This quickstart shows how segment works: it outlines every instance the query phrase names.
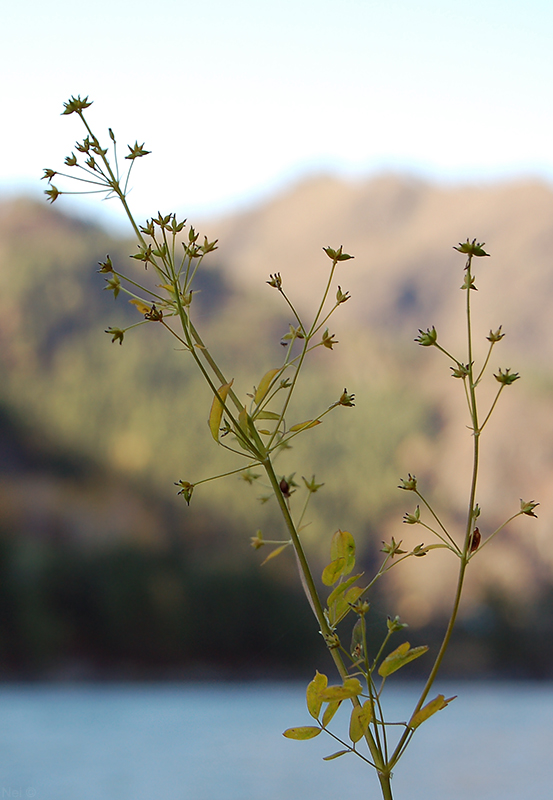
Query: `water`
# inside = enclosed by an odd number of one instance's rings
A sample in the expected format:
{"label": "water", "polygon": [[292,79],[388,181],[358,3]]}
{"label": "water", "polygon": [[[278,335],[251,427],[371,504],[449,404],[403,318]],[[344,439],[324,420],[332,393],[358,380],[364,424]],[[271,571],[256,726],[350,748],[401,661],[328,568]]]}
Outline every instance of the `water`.
{"label": "water", "polygon": [[[377,784],[371,769],[350,754],[329,763],[320,759],[340,747],[324,734],[311,741],[297,742],[281,737],[286,727],[311,723],[305,707],[304,686],[273,683],[252,685],[116,685],[3,687],[0,691],[0,798],[34,798],[38,800],[332,800],[347,798],[379,798]],[[553,687],[546,685],[509,684],[462,684],[438,689],[460,697],[421,728],[393,778],[396,800],[551,800],[553,780]],[[389,689],[388,715],[404,720],[415,687]]]}

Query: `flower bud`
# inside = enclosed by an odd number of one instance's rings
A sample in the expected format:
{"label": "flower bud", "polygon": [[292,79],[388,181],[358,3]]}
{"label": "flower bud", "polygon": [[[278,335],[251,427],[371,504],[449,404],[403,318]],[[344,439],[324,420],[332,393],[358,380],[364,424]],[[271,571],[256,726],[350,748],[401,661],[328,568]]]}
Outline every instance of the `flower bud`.
{"label": "flower bud", "polygon": [[437,333],[435,327],[430,328],[425,331],[419,330],[419,336],[413,340],[422,346],[432,346],[436,344],[437,338]]}

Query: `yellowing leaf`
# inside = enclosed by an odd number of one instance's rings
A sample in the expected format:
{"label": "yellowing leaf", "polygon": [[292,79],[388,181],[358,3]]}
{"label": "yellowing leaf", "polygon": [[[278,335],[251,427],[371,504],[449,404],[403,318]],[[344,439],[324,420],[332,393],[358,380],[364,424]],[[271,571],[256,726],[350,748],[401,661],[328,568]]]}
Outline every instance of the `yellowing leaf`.
{"label": "yellowing leaf", "polygon": [[287,543],[274,549],[264,560],[261,564],[261,566],[262,566],[272,559],[279,555],[279,554],[289,546],[289,543]]}
{"label": "yellowing leaf", "polygon": [[322,575],[322,582],[327,586],[331,586],[336,582],[343,572],[346,562],[344,558],[339,558],[333,561],[324,568]]}
{"label": "yellowing leaf", "polygon": [[214,397],[208,422],[213,438],[218,442],[219,434],[219,429],[224,408],[223,404],[226,399],[234,380],[231,380],[230,382],[221,386],[218,390],[218,395]]}
{"label": "yellowing leaf", "polygon": [[321,733],[321,728],[312,726],[304,726],[300,727],[288,728],[283,734],[286,738],[300,740],[307,740],[315,737]]}
{"label": "yellowing leaf", "polygon": [[296,432],[301,430],[305,430],[316,426],[322,423],[320,420],[308,420],[302,423],[298,423],[290,427],[289,432]]}
{"label": "yellowing leaf", "polygon": [[378,670],[379,675],[386,677],[393,673],[411,661],[419,657],[428,651],[428,646],[422,646],[410,649],[410,644],[405,642],[388,655],[381,664]]}
{"label": "yellowing leaf", "polygon": [[341,750],[323,758],[323,760],[328,761],[332,760],[350,752],[352,751],[345,749],[347,750]]}
{"label": "yellowing leaf", "polygon": [[341,704],[341,700],[328,702],[327,708],[325,710],[322,721],[323,727],[326,727],[330,722],[336,713]]}
{"label": "yellowing leaf", "polygon": [[363,690],[358,678],[348,678],[344,680],[342,687],[338,685],[328,687],[320,693],[324,701],[340,701],[354,697],[362,693]]}
{"label": "yellowing leaf", "polygon": [[316,719],[318,718],[323,701],[320,694],[327,686],[328,681],[327,676],[316,671],[316,674],[313,680],[307,685],[306,696],[307,707],[310,715]]}
{"label": "yellowing leaf", "polygon": [[346,531],[338,530],[334,535],[331,542],[330,556],[333,561],[343,556],[346,562],[343,574],[348,575],[352,570],[355,564],[355,541],[352,535]]}
{"label": "yellowing leaf", "polygon": [[362,706],[355,706],[352,710],[350,721],[349,734],[350,739],[355,743],[362,739],[366,732],[373,716],[373,712],[371,700],[367,700]]}
{"label": "yellowing leaf", "polygon": [[280,420],[280,415],[274,412],[262,410],[254,414],[254,419],[276,420]]}
{"label": "yellowing leaf", "polygon": [[456,696],[445,699],[444,695],[439,695],[424,706],[416,713],[412,717],[408,724],[408,727],[414,730],[430,717],[438,711],[446,707],[452,700],[456,699]]}
{"label": "yellowing leaf", "polygon": [[330,607],[334,603],[338,596],[347,590],[357,579],[361,577],[363,573],[353,576],[351,576],[348,580],[341,583],[334,589],[328,597],[327,602],[327,606]]}
{"label": "yellowing leaf", "polygon": [[140,300],[136,299],[131,299],[128,303],[135,305],[135,306],[141,314],[146,314],[150,313],[152,309],[150,305]]}
{"label": "yellowing leaf", "polygon": [[282,368],[276,368],[268,371],[261,380],[257,388],[254,398],[254,404],[259,405],[263,400],[267,394],[274,378],[280,372]]}
{"label": "yellowing leaf", "polygon": [[330,611],[330,621],[332,625],[337,625],[351,610],[351,605],[355,603],[362,594],[365,588],[361,587],[357,587],[353,586],[346,593],[339,596]]}

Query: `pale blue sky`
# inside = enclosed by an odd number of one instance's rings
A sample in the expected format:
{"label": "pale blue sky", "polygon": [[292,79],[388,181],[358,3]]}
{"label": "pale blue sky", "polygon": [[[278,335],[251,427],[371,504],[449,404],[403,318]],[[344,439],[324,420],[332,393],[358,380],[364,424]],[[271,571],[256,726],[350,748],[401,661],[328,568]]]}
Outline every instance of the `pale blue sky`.
{"label": "pale blue sky", "polygon": [[[202,216],[248,203],[301,176],[325,169],[350,176],[363,176],[385,169],[410,171],[442,180],[486,180],[530,173],[553,181],[553,3],[549,0],[387,0],[273,0],[124,2],[98,0],[93,4],[23,0],[3,9],[0,96],[3,113],[0,162],[0,193],[22,186],[35,190],[44,166],[58,168],[80,134],[77,117],[59,117],[63,101],[73,94],[89,95],[95,102],[88,116],[99,137],[112,125],[121,143],[145,142],[153,154],[136,165],[131,201],[139,215],[171,210]],[[114,203],[103,203],[104,215],[116,214]]]}

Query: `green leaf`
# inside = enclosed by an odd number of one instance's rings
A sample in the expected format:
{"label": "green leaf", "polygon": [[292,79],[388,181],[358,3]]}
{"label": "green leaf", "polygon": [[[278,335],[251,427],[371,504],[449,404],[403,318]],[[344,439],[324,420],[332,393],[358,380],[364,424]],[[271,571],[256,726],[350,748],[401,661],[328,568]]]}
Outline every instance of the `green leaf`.
{"label": "green leaf", "polygon": [[411,649],[409,642],[405,642],[388,655],[381,664],[378,670],[379,675],[386,677],[398,670],[411,661],[423,655],[428,650],[428,646],[422,646]]}
{"label": "green leaf", "polygon": [[327,676],[316,671],[316,674],[313,680],[307,685],[306,695],[307,707],[310,715],[317,720],[322,706],[323,700],[321,696],[321,691],[324,691],[327,687],[328,681]]}
{"label": "green leaf", "polygon": [[295,432],[308,429],[316,426],[322,423],[320,420],[308,420],[301,423],[298,423],[290,427],[289,432]]}
{"label": "green leaf", "polygon": [[347,750],[341,750],[323,758],[323,760],[328,761],[332,760],[350,752],[352,751],[345,749]]}
{"label": "green leaf", "polygon": [[332,701],[328,703],[327,707],[324,712],[322,721],[323,727],[327,727],[330,722],[336,713],[341,704],[341,699],[336,701]]}
{"label": "green leaf", "polygon": [[363,690],[358,678],[348,678],[344,680],[342,687],[338,685],[328,687],[320,693],[324,701],[333,701],[349,699],[362,693]]}
{"label": "green leaf", "polygon": [[357,587],[353,586],[343,595],[339,596],[330,612],[330,620],[332,625],[337,625],[351,610],[351,604],[355,603],[364,591],[364,587]]}
{"label": "green leaf", "polygon": [[215,441],[218,441],[219,435],[219,429],[224,408],[223,402],[224,403],[228,395],[230,389],[233,383],[233,379],[230,382],[221,386],[218,390],[217,395],[214,397],[208,421],[211,433]]}
{"label": "green leaf", "polygon": [[322,575],[322,582],[327,586],[333,585],[339,578],[343,572],[346,563],[345,559],[341,557],[333,561],[324,568]]}
{"label": "green leaf", "polygon": [[266,396],[275,377],[277,375],[282,371],[282,368],[276,368],[268,371],[262,378],[257,388],[254,398],[254,404],[259,405]]}
{"label": "green leaf", "polygon": [[254,419],[277,420],[281,419],[279,413],[269,411],[260,411],[254,414]]}
{"label": "green leaf", "polygon": [[276,548],[264,559],[260,566],[262,566],[272,559],[276,557],[289,546],[289,542]]}
{"label": "green leaf", "polygon": [[352,710],[350,721],[349,734],[350,739],[355,743],[361,740],[365,734],[372,719],[373,715],[372,700],[368,700],[361,706],[355,706]]}
{"label": "green leaf", "polygon": [[363,573],[359,574],[351,577],[347,580],[337,586],[331,593],[328,597],[327,602],[327,606],[330,607],[335,601],[339,595],[346,591],[357,579],[361,577]]}
{"label": "green leaf", "polygon": [[355,564],[355,542],[353,536],[347,531],[338,530],[334,535],[331,542],[330,556],[332,561],[342,558],[345,558],[345,566],[343,572],[344,575],[350,574]]}
{"label": "green leaf", "polygon": [[321,728],[312,726],[302,726],[298,727],[290,728],[283,732],[284,737],[297,740],[306,740],[314,738],[321,733]]}
{"label": "green leaf", "polygon": [[445,696],[440,694],[435,698],[424,706],[416,713],[412,717],[408,724],[408,727],[414,730],[430,717],[447,706],[452,700],[456,699],[456,695],[445,700]]}

